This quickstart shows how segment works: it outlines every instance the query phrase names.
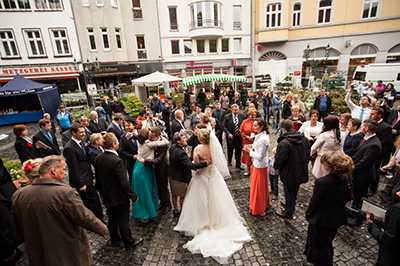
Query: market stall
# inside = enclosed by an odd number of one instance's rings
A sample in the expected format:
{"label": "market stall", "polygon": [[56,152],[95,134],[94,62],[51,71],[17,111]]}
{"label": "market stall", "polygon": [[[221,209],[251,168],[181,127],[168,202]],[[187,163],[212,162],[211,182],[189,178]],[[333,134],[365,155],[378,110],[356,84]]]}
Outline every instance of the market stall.
{"label": "market stall", "polygon": [[42,118],[44,112],[49,113],[54,118],[61,103],[56,84],[44,84],[32,81],[25,78],[18,74],[8,83],[0,88],[0,125],[34,122],[38,121]]}

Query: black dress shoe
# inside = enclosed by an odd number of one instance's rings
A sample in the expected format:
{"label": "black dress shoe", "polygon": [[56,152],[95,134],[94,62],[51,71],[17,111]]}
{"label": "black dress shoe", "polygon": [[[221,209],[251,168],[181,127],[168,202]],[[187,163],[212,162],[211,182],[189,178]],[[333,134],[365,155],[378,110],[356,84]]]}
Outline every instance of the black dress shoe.
{"label": "black dress shoe", "polygon": [[143,240],[143,238],[138,238],[134,240],[130,245],[126,246],[125,245],[125,249],[128,249],[133,248],[139,245]]}
{"label": "black dress shoe", "polygon": [[236,166],[236,169],[243,170],[245,169],[243,167],[239,165],[240,166]]}
{"label": "black dress shoe", "polygon": [[163,208],[162,213],[164,215],[168,213],[169,213],[170,209],[171,211],[171,206],[167,206]]}
{"label": "black dress shoe", "polygon": [[173,211],[173,216],[175,217],[179,217],[180,215],[180,211],[175,212],[177,211]]}

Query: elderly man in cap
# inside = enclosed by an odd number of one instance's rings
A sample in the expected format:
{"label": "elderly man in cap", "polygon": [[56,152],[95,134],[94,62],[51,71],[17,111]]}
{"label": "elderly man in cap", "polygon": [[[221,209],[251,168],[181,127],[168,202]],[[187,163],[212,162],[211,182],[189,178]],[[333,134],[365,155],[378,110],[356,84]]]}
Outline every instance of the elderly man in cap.
{"label": "elderly man in cap", "polygon": [[138,153],[138,141],[131,137],[138,134],[137,128],[137,124],[136,119],[128,116],[125,120],[125,126],[127,133],[121,136],[120,141],[120,145],[119,153],[120,157],[124,160],[126,168],[128,172],[130,181],[132,181],[132,175],[134,166],[136,162],[136,158]]}

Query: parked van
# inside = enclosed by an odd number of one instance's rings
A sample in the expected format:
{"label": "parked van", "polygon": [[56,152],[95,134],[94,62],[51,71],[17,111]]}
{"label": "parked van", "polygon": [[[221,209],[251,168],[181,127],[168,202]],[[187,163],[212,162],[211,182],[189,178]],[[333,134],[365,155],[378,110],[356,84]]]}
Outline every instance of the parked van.
{"label": "parked van", "polygon": [[400,63],[375,63],[367,65],[357,67],[354,73],[353,80],[360,83],[365,81],[369,82],[373,82],[373,85],[376,86],[378,80],[382,80],[383,84],[392,83],[397,92],[400,93]]}

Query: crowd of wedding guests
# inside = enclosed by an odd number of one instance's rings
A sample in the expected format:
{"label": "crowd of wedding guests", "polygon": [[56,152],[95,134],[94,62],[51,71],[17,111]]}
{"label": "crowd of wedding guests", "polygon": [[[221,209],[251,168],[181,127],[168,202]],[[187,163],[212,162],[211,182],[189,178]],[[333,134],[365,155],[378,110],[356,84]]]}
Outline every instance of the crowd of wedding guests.
{"label": "crowd of wedding guests", "polygon": [[[351,102],[352,87],[345,98],[351,113],[338,117],[330,114],[332,102],[328,94],[322,89],[309,113],[297,95],[274,93],[269,86],[261,96],[262,109],[258,107],[258,97],[244,107],[242,91],[229,97],[225,91],[214,91],[214,109],[205,106],[201,95],[192,113],[186,101],[173,103],[154,94],[151,98],[149,111],[145,105],[137,118],[125,117],[123,105],[116,96],[111,103],[106,96],[87,117],[83,116],[76,122],[62,105],[56,119],[63,146],[62,154],[56,135],[56,126],[47,113],[39,123],[39,131],[30,139],[26,125],[16,125],[13,130],[16,137],[15,148],[22,163],[23,172],[32,184],[14,193],[15,189],[4,198],[5,206],[12,211],[16,232],[4,236],[8,244],[1,256],[12,265],[21,253],[17,246],[25,239],[30,265],[55,264],[57,258],[71,259],[76,250],[69,248],[57,249],[54,239],[48,241],[53,247],[38,246],[39,239],[50,239],[54,233],[49,228],[64,235],[70,246],[81,245],[84,252],[78,256],[84,264],[91,264],[90,248],[84,227],[102,235],[106,233],[102,204],[106,206],[108,221],[107,225],[113,246],[120,246],[121,240],[126,249],[141,244],[142,239],[133,239],[129,227],[130,214],[143,223],[150,223],[156,216],[171,213],[178,218],[191,177],[191,171],[212,164],[212,160],[193,164],[193,151],[199,144],[198,131],[210,125],[221,145],[226,149],[228,167],[235,163],[235,168],[250,179],[249,214],[264,216],[270,205],[270,198],[278,201],[279,177],[283,185],[284,199],[280,203],[284,209],[275,213],[282,218],[293,219],[300,185],[309,181],[308,165],[311,161],[314,190],[306,215],[309,225],[305,254],[308,261],[320,265],[332,265],[333,253],[332,242],[339,227],[347,223],[346,203],[352,199],[352,208],[360,209],[364,198],[377,192],[380,176],[391,170],[395,174],[381,192],[382,204],[388,210],[383,232],[367,217],[369,231],[380,241],[380,263],[396,258],[399,245],[399,227],[388,221],[399,220],[400,172],[396,171],[399,166],[400,107],[391,110],[394,100],[379,90],[374,101],[373,89],[368,86],[356,94],[360,95],[358,103]],[[278,144],[269,157],[271,120],[273,128],[279,133]],[[349,225],[358,226],[363,221],[357,216],[350,221]],[[67,232],[71,228],[79,228],[79,235]],[[62,183],[67,168],[69,185]],[[11,226],[10,213],[2,209]],[[392,93],[393,85],[389,84],[387,89]],[[130,200],[134,207],[130,213]]]}

